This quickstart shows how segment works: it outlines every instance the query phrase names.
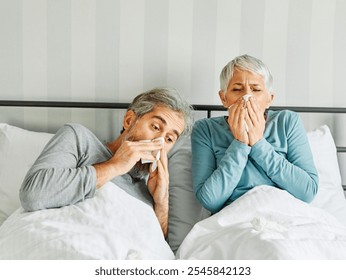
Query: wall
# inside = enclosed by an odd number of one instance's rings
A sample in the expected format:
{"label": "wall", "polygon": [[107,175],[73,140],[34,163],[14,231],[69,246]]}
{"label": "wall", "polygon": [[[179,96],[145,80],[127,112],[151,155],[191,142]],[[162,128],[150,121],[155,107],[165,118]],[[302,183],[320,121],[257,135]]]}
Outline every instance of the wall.
{"label": "wall", "polygon": [[[208,104],[220,104],[218,97],[218,75],[224,65],[236,55],[247,53],[262,59],[273,71],[276,95],[274,105],[346,106],[343,87],[346,61],[346,1],[340,0],[140,0],[0,0],[0,98],[21,100],[108,101],[128,102],[138,93],[156,86],[169,86],[177,88],[191,103]],[[47,129],[55,130],[63,122],[76,121],[84,123],[107,139],[114,135],[107,132],[115,127],[117,132],[121,117],[109,112],[69,110],[51,110],[13,109],[11,113],[2,109],[2,117],[10,115],[22,121],[24,127],[32,127],[37,122],[43,122]],[[98,125],[111,120],[109,125]]]}

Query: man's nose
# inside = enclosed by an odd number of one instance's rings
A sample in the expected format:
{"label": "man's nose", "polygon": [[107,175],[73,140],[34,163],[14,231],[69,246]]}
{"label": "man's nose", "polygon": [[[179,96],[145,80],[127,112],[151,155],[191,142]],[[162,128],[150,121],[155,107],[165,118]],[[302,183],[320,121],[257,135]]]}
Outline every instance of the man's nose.
{"label": "man's nose", "polygon": [[163,147],[165,143],[165,140],[164,133],[159,132],[159,133],[156,134],[154,139],[152,140],[155,141],[160,141]]}
{"label": "man's nose", "polygon": [[164,140],[165,136],[165,133],[162,131],[160,131],[156,133],[156,138],[163,138]]}

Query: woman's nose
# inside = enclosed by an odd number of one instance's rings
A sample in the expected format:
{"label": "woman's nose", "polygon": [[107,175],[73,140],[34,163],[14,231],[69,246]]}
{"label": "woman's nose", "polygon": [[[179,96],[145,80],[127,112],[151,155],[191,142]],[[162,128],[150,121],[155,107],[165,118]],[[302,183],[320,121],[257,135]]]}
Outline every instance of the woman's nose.
{"label": "woman's nose", "polygon": [[244,95],[251,94],[252,94],[252,92],[251,87],[247,86],[244,88]]}

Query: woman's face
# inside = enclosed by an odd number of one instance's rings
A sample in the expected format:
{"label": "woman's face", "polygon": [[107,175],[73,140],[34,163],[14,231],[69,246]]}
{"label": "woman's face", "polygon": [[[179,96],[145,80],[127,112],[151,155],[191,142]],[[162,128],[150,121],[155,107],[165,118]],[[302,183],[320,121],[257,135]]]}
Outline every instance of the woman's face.
{"label": "woman's face", "polygon": [[263,111],[270,106],[273,99],[273,94],[268,92],[266,88],[264,78],[260,75],[247,71],[243,70],[235,69],[232,77],[230,81],[226,92],[220,91],[219,95],[222,102],[223,106],[227,108],[232,105],[246,94],[252,94],[255,98],[258,105]]}

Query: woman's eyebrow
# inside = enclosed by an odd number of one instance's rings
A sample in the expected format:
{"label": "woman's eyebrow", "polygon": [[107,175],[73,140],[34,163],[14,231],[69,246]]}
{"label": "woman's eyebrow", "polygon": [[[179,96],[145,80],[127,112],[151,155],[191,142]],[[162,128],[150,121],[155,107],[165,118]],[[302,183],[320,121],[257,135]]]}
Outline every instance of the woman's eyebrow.
{"label": "woman's eyebrow", "polygon": [[[235,83],[234,83],[231,85],[243,86],[243,83],[237,82]],[[250,85],[255,86],[260,86],[260,84],[258,83],[250,83]]]}
{"label": "woman's eyebrow", "polygon": [[[165,125],[167,125],[167,121],[162,117],[158,115],[154,115],[153,118],[155,118],[159,120]],[[174,129],[173,128],[173,133],[176,134],[176,135],[178,139],[180,135],[178,131]]]}

